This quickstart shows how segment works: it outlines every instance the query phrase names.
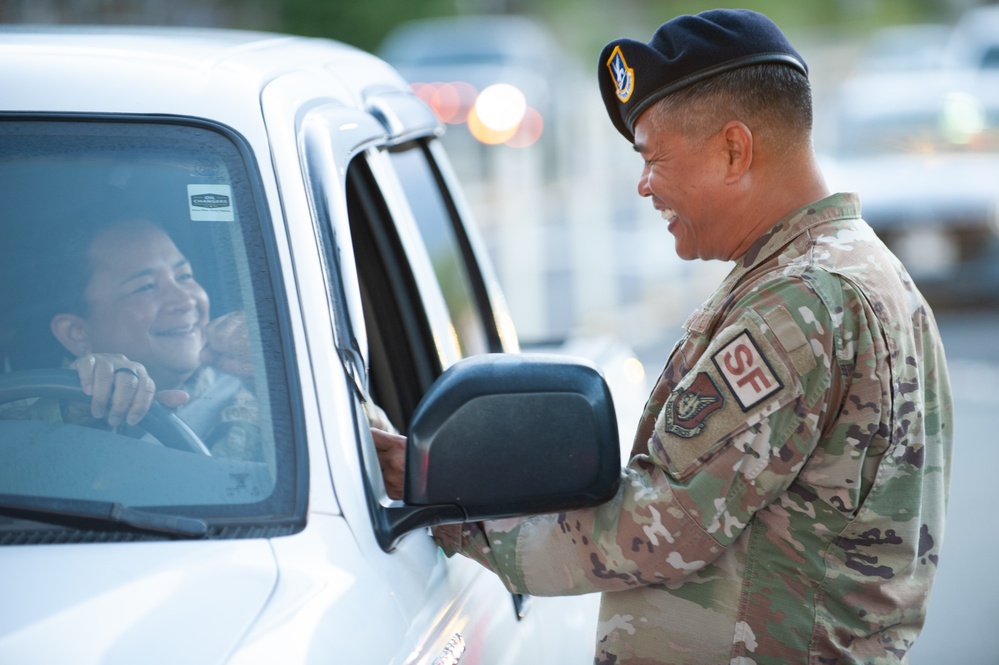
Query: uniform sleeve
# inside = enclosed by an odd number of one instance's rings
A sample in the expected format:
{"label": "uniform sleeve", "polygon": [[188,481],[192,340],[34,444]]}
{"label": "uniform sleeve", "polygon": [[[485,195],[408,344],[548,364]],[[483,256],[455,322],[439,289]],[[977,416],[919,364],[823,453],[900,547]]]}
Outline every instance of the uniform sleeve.
{"label": "uniform sleeve", "polygon": [[719,326],[706,350],[665,401],[649,443],[649,455],[636,455],[623,471],[621,487],[613,500],[594,508],[533,518],[437,527],[435,537],[448,556],[459,551],[495,571],[512,591],[537,595],[555,595],[621,590],[649,584],[675,585],[710,573],[706,568],[743,533],[755,513],[787,491],[818,441],[838,367],[836,359],[843,324],[815,294],[807,280],[782,278],[763,285],[744,297]]}

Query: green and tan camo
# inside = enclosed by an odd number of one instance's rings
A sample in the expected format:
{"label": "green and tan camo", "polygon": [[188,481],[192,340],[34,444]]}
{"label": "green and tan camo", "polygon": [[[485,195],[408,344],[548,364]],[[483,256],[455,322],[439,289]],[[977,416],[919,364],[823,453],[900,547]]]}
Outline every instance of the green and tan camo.
{"label": "green and tan camo", "polygon": [[951,395],[943,350],[932,313],[902,266],[861,218],[857,196],[839,193],[781,220],[743,256],[713,296],[691,316],[649,400],[616,498],[597,508],[531,518],[436,528],[435,537],[448,556],[459,551],[495,571],[512,591],[542,596],[603,592],[594,662],[604,665],[903,663],[923,623],[943,535],[953,430]]}

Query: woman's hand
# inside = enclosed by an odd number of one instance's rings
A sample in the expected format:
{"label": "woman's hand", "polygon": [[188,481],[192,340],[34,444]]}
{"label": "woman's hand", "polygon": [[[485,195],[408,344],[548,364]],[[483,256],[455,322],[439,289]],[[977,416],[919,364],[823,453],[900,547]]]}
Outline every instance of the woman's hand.
{"label": "woman's hand", "polygon": [[243,378],[252,376],[253,370],[248,329],[245,312],[236,310],[210,321],[205,328],[206,344],[201,353],[201,361],[218,369]]}
{"label": "woman's hand", "polygon": [[91,397],[90,412],[94,418],[107,420],[110,426],[115,427],[124,422],[134,426],[146,415],[155,397],[168,407],[176,407],[188,402],[189,396],[186,392],[178,390],[164,390],[157,394],[155,384],[142,364],[131,360],[120,354],[88,353],[78,357],[69,367],[77,371],[83,391]]}

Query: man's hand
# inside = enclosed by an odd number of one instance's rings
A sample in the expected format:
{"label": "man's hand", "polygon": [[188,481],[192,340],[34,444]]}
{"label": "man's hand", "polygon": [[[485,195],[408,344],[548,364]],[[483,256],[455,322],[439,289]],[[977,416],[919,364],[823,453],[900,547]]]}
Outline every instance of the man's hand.
{"label": "man's hand", "polygon": [[249,335],[245,312],[236,310],[210,321],[205,328],[206,344],[201,353],[201,361],[223,371],[243,378],[252,376],[253,372]]}
{"label": "man's hand", "polygon": [[378,456],[387,493],[391,499],[401,499],[403,494],[406,444],[406,438],[397,434],[393,434],[376,428],[371,428],[371,430]]}
{"label": "man's hand", "polygon": [[190,396],[182,390],[164,390],[157,394],[154,381],[149,377],[144,366],[119,354],[88,353],[78,357],[69,367],[77,371],[84,392],[91,397],[90,412],[94,418],[107,420],[110,426],[115,427],[124,422],[134,426],[147,414],[154,396],[167,407],[177,407],[187,402]]}

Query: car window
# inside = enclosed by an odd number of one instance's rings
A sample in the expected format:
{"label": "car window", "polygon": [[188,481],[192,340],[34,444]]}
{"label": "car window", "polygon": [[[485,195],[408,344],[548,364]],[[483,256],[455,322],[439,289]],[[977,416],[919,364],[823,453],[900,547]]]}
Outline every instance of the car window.
{"label": "car window", "polygon": [[472,262],[470,249],[458,223],[454,205],[442,187],[439,175],[434,169],[432,160],[422,143],[410,143],[390,151],[390,156],[429,254],[449,311],[463,356],[468,356],[489,351],[492,346],[489,319],[485,313],[489,308],[484,286],[479,279]]}
{"label": "car window", "polygon": [[347,204],[353,247],[356,259],[369,347],[372,397],[389,415],[393,423],[404,431],[412,413],[425,391],[442,371],[436,345],[406,253],[378,184],[364,156],[351,161],[347,174]]}
{"label": "car window", "polygon": [[[244,526],[271,522],[295,528],[305,489],[296,483],[296,457],[293,445],[290,381],[278,314],[282,302],[258,206],[259,178],[241,138],[221,128],[193,122],[103,118],[52,119],[25,117],[0,120],[0,256],[0,410],[0,494],[70,501],[94,501],[218,519],[215,537],[249,532],[226,528],[226,519]],[[79,380],[66,368],[83,355],[124,358],[143,367],[160,389],[180,389],[188,401],[172,411],[196,437],[179,435],[170,410],[150,414],[135,426],[112,426],[91,414],[89,396],[47,384]],[[210,352],[201,351],[213,333],[220,339]]]}

